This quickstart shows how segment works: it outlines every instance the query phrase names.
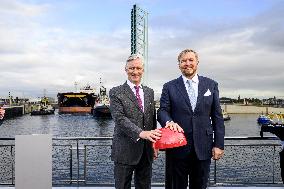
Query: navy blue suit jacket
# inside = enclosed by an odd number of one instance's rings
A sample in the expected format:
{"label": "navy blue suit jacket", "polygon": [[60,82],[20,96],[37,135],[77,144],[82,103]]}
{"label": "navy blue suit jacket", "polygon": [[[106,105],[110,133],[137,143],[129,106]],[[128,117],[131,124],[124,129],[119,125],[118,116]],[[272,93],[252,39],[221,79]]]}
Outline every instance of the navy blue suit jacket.
{"label": "navy blue suit jacket", "polygon": [[[183,158],[189,154],[193,145],[198,159],[203,160],[210,159],[212,156],[212,148],[217,147],[224,150],[224,137],[225,131],[223,118],[219,100],[218,83],[206,77],[198,76],[199,81],[198,88],[198,94],[196,107],[193,113],[190,102],[182,77],[176,79],[164,84],[160,101],[160,107],[158,111],[158,120],[162,127],[165,127],[167,121],[173,121],[179,124],[183,129],[188,142],[186,146],[170,149],[166,152],[172,154],[177,158]],[[204,94],[209,90],[211,94],[208,96]]]}

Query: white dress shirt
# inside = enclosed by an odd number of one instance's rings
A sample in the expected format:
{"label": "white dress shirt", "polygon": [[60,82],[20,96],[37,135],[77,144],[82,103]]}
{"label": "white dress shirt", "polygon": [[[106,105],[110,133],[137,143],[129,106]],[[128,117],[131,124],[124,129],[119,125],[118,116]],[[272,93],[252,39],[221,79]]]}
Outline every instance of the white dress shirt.
{"label": "white dress shirt", "polygon": [[[137,85],[139,86],[139,94],[142,102],[143,110],[144,112],[144,94],[143,89],[141,84]],[[135,97],[136,97],[136,89],[133,87],[137,86],[131,82],[128,80],[127,79],[127,83],[130,87],[133,92]]]}
{"label": "white dress shirt", "polygon": [[[199,81],[197,73],[192,79],[191,78],[192,82],[192,86],[194,90],[196,99],[197,99],[198,95],[198,87]],[[189,90],[189,87],[187,83],[188,79],[189,81],[190,79],[187,78],[183,75],[182,74],[183,81],[186,88],[187,94]],[[189,97],[189,94],[188,95]]]}
{"label": "white dress shirt", "polygon": [[[196,100],[198,96],[198,86],[199,80],[197,74],[192,78],[192,84],[194,89]],[[182,74],[183,81],[186,88],[186,90],[189,97],[188,90],[189,92],[189,87],[187,82],[189,79],[187,78],[183,75]],[[169,120],[165,122],[167,123],[166,124],[170,122],[173,122]]]}

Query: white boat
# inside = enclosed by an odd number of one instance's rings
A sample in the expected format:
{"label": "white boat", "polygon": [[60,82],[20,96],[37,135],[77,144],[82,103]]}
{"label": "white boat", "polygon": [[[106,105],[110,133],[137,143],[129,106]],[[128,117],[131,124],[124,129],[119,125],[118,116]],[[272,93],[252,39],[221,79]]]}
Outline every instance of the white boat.
{"label": "white boat", "polygon": [[223,110],[222,109],[222,113],[224,121],[227,121],[231,119],[231,118],[227,112]]}

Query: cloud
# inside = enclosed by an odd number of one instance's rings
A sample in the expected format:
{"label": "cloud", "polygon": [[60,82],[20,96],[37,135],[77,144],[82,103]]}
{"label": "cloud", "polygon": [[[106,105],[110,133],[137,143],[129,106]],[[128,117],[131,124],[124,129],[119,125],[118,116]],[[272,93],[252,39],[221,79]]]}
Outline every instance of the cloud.
{"label": "cloud", "polygon": [[[74,82],[76,81],[82,86],[88,83],[95,84],[99,84],[99,78],[107,77],[114,81],[121,81],[123,71],[124,61],[121,57],[126,57],[129,51],[128,42],[128,34],[125,30],[112,32],[107,34],[103,34],[98,32],[82,33],[75,31],[70,31],[60,27],[55,27],[45,26],[38,20],[31,17],[41,14],[43,10],[49,12],[45,9],[48,5],[41,6],[22,4],[15,1],[5,1],[0,11],[0,14],[7,23],[15,18],[14,23],[3,26],[4,24],[0,25],[0,32],[1,36],[0,45],[0,62],[1,66],[0,83],[0,95],[6,97],[9,91],[15,95],[21,95],[24,91],[26,95],[37,96],[45,89],[53,95],[61,91],[74,89]],[[105,82],[109,87],[112,86],[113,82]],[[18,21],[21,25],[15,26]]]}
{"label": "cloud", "polygon": [[[23,52],[13,53],[12,57],[10,53],[0,57],[0,61],[2,64],[2,73],[1,80],[6,81],[4,87],[8,85],[13,86],[19,85],[23,91],[24,90],[23,86],[35,87],[33,93],[40,88],[58,88],[58,92],[63,90],[67,90],[73,88],[75,80],[82,85],[89,83],[99,83],[99,77],[106,77],[111,81],[120,81],[122,80],[117,78],[123,78],[124,58],[127,57],[129,50],[127,42],[123,47],[122,39],[118,39],[114,36],[109,35],[107,38],[95,33],[83,37],[79,35],[61,32],[55,32],[51,35],[57,36],[55,41],[49,39],[53,37],[44,31],[40,31],[41,35],[43,39],[31,44],[25,44],[26,48],[30,52]],[[125,36],[124,41],[127,41],[127,34],[121,31],[120,36]],[[112,82],[105,82],[110,86],[114,83]]]}
{"label": "cloud", "polygon": [[30,4],[22,3],[18,1],[14,0],[1,0],[0,13],[1,14],[5,14],[10,15],[13,17],[17,17],[17,16],[21,17],[32,16],[37,16],[39,15],[47,9],[48,9],[49,5],[45,4],[41,5]]}
{"label": "cloud", "polygon": [[[218,81],[221,96],[236,97],[240,95],[256,96],[260,97],[281,96],[284,90],[282,82],[284,78],[284,73],[282,61],[284,57],[283,53],[284,42],[282,37],[284,33],[282,20],[284,12],[282,2],[260,13],[250,17],[242,18],[219,19],[215,22],[207,18],[197,17],[193,14],[176,8],[168,12],[153,13],[149,15],[149,62],[148,83],[157,93],[161,92],[163,84],[171,79],[177,78],[180,74],[177,63],[177,56],[180,51],[186,48],[192,48],[198,51],[200,55],[199,73],[212,78]],[[99,86],[100,77],[108,89],[125,81],[126,77],[124,70],[125,60],[130,52],[130,28],[118,28],[107,31],[84,31],[59,25],[46,24],[55,5],[45,4],[30,4],[7,0],[1,1],[0,14],[0,64],[1,68],[0,81],[0,96],[6,97],[10,91],[15,95],[41,96],[45,88],[48,94],[55,96],[59,92],[74,90],[74,81],[79,82],[79,87],[88,84]]]}
{"label": "cloud", "polygon": [[[170,24],[161,26],[165,31],[158,30],[159,32],[153,32],[152,47],[156,49],[151,53],[153,66],[152,74],[158,73],[160,79],[157,79],[160,83],[179,76],[176,58],[181,49],[192,48],[198,51],[200,56],[199,74],[213,78],[219,82],[220,94],[236,98],[239,94],[257,97],[279,96],[283,96],[284,88],[281,83],[284,79],[284,72],[282,62],[284,55],[282,54],[284,45],[283,40],[284,29],[282,20],[284,12],[283,3],[277,5],[268,10],[249,19],[241,20],[231,23],[222,22],[218,23],[208,23],[204,20],[199,22],[199,26],[191,18],[183,24],[179,22],[173,22],[179,18],[172,18],[169,20]],[[162,87],[155,85],[156,89]],[[157,24],[160,21],[156,20]]]}

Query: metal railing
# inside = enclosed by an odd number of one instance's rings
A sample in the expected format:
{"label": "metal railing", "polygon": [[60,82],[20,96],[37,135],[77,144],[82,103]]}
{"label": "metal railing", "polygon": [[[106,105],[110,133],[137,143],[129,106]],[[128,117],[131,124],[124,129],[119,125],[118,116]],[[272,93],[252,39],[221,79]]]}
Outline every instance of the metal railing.
{"label": "metal railing", "polygon": [[280,166],[280,162],[279,153],[282,149],[280,144],[278,138],[270,137],[229,137],[224,141],[226,141],[225,148],[225,155],[221,160],[212,162],[213,171],[211,172],[210,183],[212,185],[263,185],[261,184],[268,185],[281,184]]}
{"label": "metal railing", "polygon": [[[225,155],[221,160],[217,161],[212,160],[209,185],[232,185],[279,184],[281,183],[279,160],[279,156],[277,152],[280,152],[281,148],[276,137],[225,137]],[[82,186],[86,185],[101,186],[114,186],[113,171],[113,163],[110,158],[111,147],[112,143],[112,137],[67,137],[65,138],[53,138],[53,163],[52,167],[53,185],[78,185]],[[15,185],[15,175],[14,171],[15,165],[15,151],[14,138],[0,138],[0,185]],[[164,186],[165,170],[165,153],[160,151],[159,157],[153,164],[153,176],[152,183],[156,186]]]}

